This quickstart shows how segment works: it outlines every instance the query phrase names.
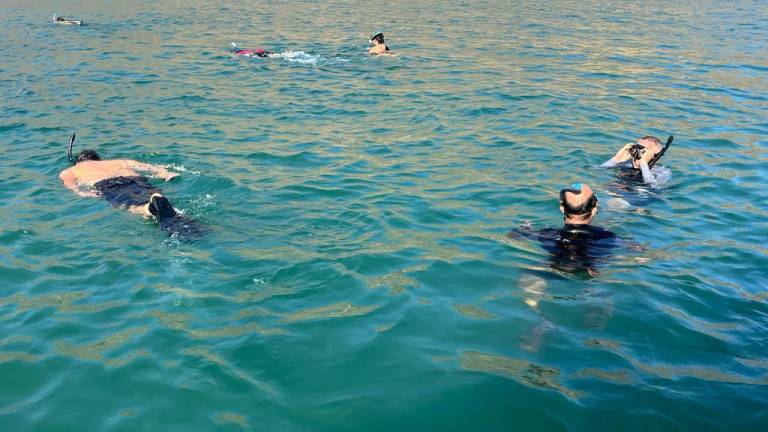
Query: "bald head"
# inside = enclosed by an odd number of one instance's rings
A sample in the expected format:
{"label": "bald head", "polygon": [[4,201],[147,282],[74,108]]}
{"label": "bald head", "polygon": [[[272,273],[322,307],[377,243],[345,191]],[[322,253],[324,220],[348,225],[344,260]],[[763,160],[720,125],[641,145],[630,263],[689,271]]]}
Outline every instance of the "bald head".
{"label": "bald head", "polygon": [[566,223],[590,223],[597,211],[597,198],[592,189],[587,184],[573,184],[571,187],[564,189],[560,192],[561,210],[564,214]]}

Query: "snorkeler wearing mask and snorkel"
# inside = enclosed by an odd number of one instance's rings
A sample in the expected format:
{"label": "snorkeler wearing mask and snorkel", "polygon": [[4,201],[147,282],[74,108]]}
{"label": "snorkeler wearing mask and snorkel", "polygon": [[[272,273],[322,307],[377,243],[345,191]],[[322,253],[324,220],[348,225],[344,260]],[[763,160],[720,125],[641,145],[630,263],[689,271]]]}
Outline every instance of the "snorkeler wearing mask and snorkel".
{"label": "snorkeler wearing mask and snorkel", "polygon": [[370,37],[369,42],[374,45],[367,51],[371,54],[377,55],[382,54],[389,54],[390,48],[386,44],[384,40],[384,34],[381,32],[377,32]]}
{"label": "snorkeler wearing mask and snorkel", "polygon": [[71,152],[76,138],[74,133],[69,140],[67,156],[71,166],[60,172],[59,177],[63,185],[80,196],[102,198],[117,208],[123,208],[132,213],[156,220],[159,226],[182,241],[194,240],[203,236],[208,230],[197,222],[182,215],[175,209],[159,188],[150,183],[146,175],[168,181],[179,175],[159,165],[145,163],[130,159],[116,159],[102,160],[98,153],[89,149],[80,151],[75,157]]}
{"label": "snorkeler wearing mask and snorkel", "polygon": [[670,135],[665,145],[662,145],[661,140],[653,136],[645,136],[633,143],[629,143],[625,145],[610,159],[602,164],[601,167],[610,167],[619,166],[622,168],[632,170],[631,174],[635,174],[639,171],[642,175],[643,182],[651,183],[655,180],[651,170],[655,164],[662,157],[673,141],[673,136]]}
{"label": "snorkeler wearing mask and snorkel", "polygon": [[610,231],[591,224],[598,211],[598,197],[587,184],[575,183],[569,187],[561,190],[559,194],[560,210],[563,214],[564,225],[560,228],[545,228],[538,231],[532,231],[530,226],[524,226],[513,230],[506,236],[510,238],[525,238],[538,240],[541,245],[550,255],[551,266],[556,269],[571,273],[585,272],[591,276],[598,275],[597,265],[610,257],[610,250],[618,246],[622,242]]}

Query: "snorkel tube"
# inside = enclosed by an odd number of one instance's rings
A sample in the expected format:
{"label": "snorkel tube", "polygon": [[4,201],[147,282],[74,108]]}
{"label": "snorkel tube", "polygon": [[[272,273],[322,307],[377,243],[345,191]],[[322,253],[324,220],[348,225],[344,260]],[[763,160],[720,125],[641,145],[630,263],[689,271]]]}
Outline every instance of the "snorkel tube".
{"label": "snorkel tube", "polygon": [[69,140],[67,152],[67,158],[70,163],[74,165],[76,161],[75,160],[72,155],[72,149],[76,138],[76,134],[74,133],[73,133]]}
{"label": "snorkel tube", "polygon": [[648,164],[649,169],[653,167],[657,161],[661,158],[670,146],[674,139],[673,135],[670,135],[667,140],[665,145],[662,150],[651,159]]}

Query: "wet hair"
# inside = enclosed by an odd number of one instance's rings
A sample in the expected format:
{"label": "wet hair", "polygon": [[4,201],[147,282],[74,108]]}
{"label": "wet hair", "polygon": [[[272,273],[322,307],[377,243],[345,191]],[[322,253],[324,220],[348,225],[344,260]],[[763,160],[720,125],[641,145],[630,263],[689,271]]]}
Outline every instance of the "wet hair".
{"label": "wet hair", "polygon": [[88,149],[89,150],[83,150],[78,153],[75,163],[86,161],[100,161],[101,159],[98,153],[92,150]]}
{"label": "wet hair", "polygon": [[653,140],[656,144],[661,145],[662,143],[662,141],[658,138],[654,136],[652,136],[648,135],[650,136],[645,136],[640,139],[643,140]]}

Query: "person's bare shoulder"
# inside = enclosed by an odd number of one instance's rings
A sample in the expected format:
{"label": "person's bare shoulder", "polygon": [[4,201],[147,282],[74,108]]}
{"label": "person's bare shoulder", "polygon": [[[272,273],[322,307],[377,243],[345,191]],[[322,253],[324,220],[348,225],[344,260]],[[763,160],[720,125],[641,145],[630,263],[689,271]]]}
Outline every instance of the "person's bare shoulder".
{"label": "person's bare shoulder", "polygon": [[72,178],[76,176],[74,174],[72,168],[72,166],[61,171],[59,175],[59,178],[63,181],[68,178]]}
{"label": "person's bare shoulder", "polygon": [[76,190],[77,184],[77,177],[72,168],[67,168],[59,173],[59,178],[64,186],[72,190]]}

